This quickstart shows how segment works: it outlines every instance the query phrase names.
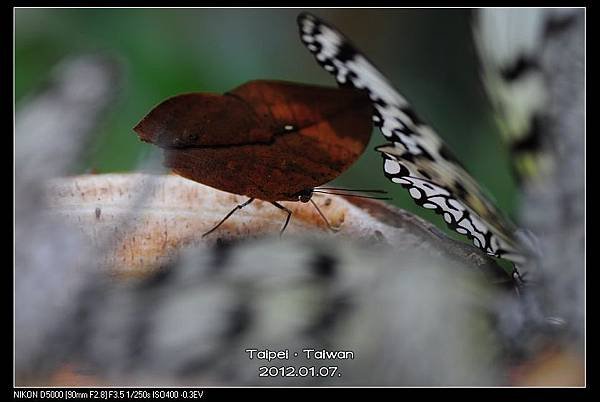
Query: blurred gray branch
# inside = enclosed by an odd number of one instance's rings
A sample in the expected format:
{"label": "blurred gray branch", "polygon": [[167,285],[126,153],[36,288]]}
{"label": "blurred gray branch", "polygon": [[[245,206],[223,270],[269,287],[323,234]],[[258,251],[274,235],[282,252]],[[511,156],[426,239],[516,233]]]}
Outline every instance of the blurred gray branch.
{"label": "blurred gray branch", "polygon": [[585,9],[524,9],[479,9],[475,37],[482,59],[485,84],[497,112],[500,125],[512,151],[519,150],[529,157],[525,159],[528,174],[522,174],[520,224],[535,235],[535,241],[523,236],[537,252],[538,259],[529,270],[530,285],[526,289],[521,318],[523,332],[514,332],[524,350],[534,350],[545,344],[537,338],[547,330],[550,322],[561,323],[549,338],[554,342],[563,336],[563,346],[583,353],[584,331],[584,262],[585,128],[585,43]]}
{"label": "blurred gray branch", "polygon": [[50,341],[64,324],[63,320],[73,306],[79,291],[85,282],[85,271],[93,271],[96,259],[93,250],[82,236],[59,220],[47,215],[44,200],[46,183],[50,179],[68,174],[71,166],[85,151],[88,142],[118,91],[120,75],[118,65],[113,59],[98,55],[86,55],[67,59],[53,69],[44,87],[24,100],[19,106],[16,115],[15,152],[15,351],[17,378],[36,372],[55,369],[60,352],[46,353],[55,346]]}
{"label": "blurred gray branch", "polygon": [[541,65],[546,81],[549,101],[541,122],[542,141],[545,149],[549,150],[554,160],[553,168],[547,177],[524,188],[521,216],[525,226],[530,228],[539,238],[541,249],[539,265],[542,271],[540,280],[544,285],[536,288],[549,314],[566,319],[570,334],[577,340],[575,346],[583,352],[584,318],[584,259],[585,239],[584,235],[585,155],[585,86],[584,9],[574,10],[562,10],[550,15],[545,34],[547,38],[540,57]]}

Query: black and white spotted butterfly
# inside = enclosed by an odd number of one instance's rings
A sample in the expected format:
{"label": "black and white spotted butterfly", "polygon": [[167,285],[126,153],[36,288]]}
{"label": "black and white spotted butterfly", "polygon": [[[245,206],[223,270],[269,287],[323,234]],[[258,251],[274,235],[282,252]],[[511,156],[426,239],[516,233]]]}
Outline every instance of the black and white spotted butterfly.
{"label": "black and white spotted butterfly", "polygon": [[478,184],[452,154],[447,146],[434,130],[419,119],[409,104],[369,60],[357,50],[347,38],[327,23],[308,13],[301,13],[298,17],[301,40],[324,69],[334,75],[339,85],[353,87],[367,91],[374,106],[373,123],[378,126],[389,143],[376,148],[384,158],[384,175],[393,182],[403,186],[418,205],[432,210],[441,215],[448,226],[453,230],[468,237],[476,246],[491,256],[500,257],[521,266],[526,260],[526,254],[517,241],[517,229],[498,209],[483,192]]}

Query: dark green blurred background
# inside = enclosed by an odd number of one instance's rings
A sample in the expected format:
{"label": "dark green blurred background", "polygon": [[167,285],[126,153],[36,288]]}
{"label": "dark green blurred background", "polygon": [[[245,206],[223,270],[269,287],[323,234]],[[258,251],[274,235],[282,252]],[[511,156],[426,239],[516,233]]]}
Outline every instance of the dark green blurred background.
{"label": "dark green blurred background", "polygon": [[[81,172],[91,169],[102,173],[134,170],[144,156],[160,150],[139,141],[131,128],[154,106],[166,98],[184,92],[224,92],[252,79],[277,79],[335,86],[334,78],[320,68],[299,40],[295,19],[300,9],[16,9],[15,14],[15,89],[17,108],[22,97],[42,83],[52,66],[64,57],[82,52],[103,51],[116,55],[125,63],[126,79],[120,98],[107,121],[99,128],[96,141]],[[353,40],[411,102],[422,119],[430,123],[447,142],[475,177],[507,213],[512,214],[515,194],[508,162],[508,156],[493,121],[491,110],[479,79],[478,67],[471,34],[470,10],[458,9],[433,10],[429,9],[319,9],[310,11],[332,23]],[[396,205],[415,212],[442,227],[441,220],[429,211],[416,207],[402,188],[388,181],[383,175],[381,158],[372,148],[385,141],[377,130],[368,149],[358,162],[334,183],[349,188],[376,188],[390,191]]]}

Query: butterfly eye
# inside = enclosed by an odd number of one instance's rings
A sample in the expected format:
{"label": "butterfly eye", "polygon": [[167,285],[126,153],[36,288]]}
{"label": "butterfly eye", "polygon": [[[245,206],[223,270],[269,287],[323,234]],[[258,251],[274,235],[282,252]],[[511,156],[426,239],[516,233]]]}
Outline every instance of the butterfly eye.
{"label": "butterfly eye", "polygon": [[305,189],[293,195],[296,197],[297,197],[298,201],[305,203],[309,202],[311,200],[313,193],[313,189]]}

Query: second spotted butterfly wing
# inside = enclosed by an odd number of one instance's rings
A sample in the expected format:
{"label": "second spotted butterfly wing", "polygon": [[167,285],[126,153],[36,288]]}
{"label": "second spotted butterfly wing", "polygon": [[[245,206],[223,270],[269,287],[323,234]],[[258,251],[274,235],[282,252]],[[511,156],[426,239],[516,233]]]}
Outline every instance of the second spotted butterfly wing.
{"label": "second spotted butterfly wing", "polygon": [[477,183],[460,164],[434,130],[419,119],[407,101],[365,56],[361,54],[347,38],[327,23],[308,13],[302,13],[298,17],[301,39],[320,65],[334,76],[341,86],[366,90],[374,106],[373,120],[390,143],[377,148],[384,158],[384,174],[392,181],[406,188],[416,203],[441,215],[450,228],[472,240],[474,245],[493,256],[505,258],[517,264],[523,263],[525,258],[515,239],[515,228],[485,195]]}
{"label": "second spotted butterfly wing", "polygon": [[311,193],[313,188],[333,180],[352,165],[364,151],[372,131],[372,106],[365,92],[351,89],[331,88],[278,81],[257,80],[249,82],[224,94],[192,93],[175,96],[156,106],[134,129],[143,141],[152,143],[164,149],[166,165],[179,175],[221,190],[271,202],[282,201],[297,201]]}

